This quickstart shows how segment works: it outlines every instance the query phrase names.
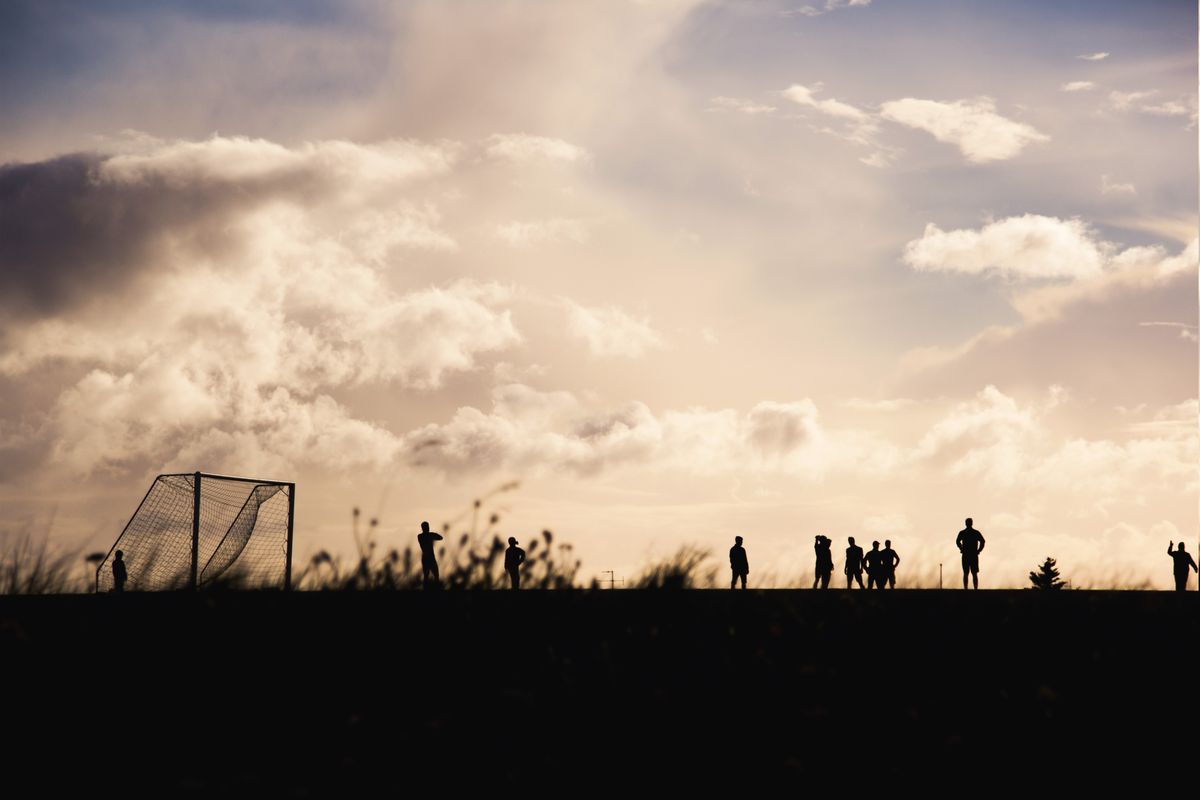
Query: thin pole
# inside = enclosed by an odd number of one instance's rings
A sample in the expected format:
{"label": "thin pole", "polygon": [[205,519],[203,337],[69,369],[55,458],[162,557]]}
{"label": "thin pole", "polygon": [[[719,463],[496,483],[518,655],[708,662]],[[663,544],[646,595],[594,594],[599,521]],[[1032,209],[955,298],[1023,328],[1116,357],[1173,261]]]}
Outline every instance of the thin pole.
{"label": "thin pole", "polygon": [[288,484],[288,510],[287,529],[286,552],[285,575],[284,587],[285,591],[291,591],[292,585],[292,563],[295,497],[295,482]]}
{"label": "thin pole", "polygon": [[201,472],[194,472],[192,536],[190,581],[189,586],[193,591],[198,588],[198,554],[200,519],[201,481]]}

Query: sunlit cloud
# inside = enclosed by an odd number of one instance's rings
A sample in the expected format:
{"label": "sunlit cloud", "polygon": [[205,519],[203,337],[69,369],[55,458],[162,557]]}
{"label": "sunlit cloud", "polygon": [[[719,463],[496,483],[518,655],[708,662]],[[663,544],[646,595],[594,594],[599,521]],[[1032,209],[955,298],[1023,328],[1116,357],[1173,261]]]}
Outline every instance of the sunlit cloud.
{"label": "sunlit cloud", "polygon": [[662,337],[650,324],[648,320],[635,318],[619,308],[610,306],[594,308],[585,307],[564,298],[563,303],[568,315],[568,328],[572,335],[584,341],[593,355],[605,358],[621,357],[637,358],[652,350],[663,347],[665,343]]}
{"label": "sunlit cloud", "polygon": [[994,101],[989,98],[943,102],[911,98],[885,102],[881,107],[881,113],[884,118],[931,134],[939,141],[956,145],[970,163],[981,163],[1014,158],[1029,144],[1048,142],[1051,138],[1028,124],[1008,119],[996,113]]}
{"label": "sunlit cloud", "polygon": [[928,224],[922,237],[906,244],[903,257],[905,262],[918,271],[953,271],[971,273],[995,272],[1009,277],[1032,278],[1080,278],[1098,274],[1111,255],[1112,246],[1098,240],[1095,231],[1078,219],[1061,219],[1032,214],[1027,214],[990,223],[977,230],[943,231],[932,223]]}

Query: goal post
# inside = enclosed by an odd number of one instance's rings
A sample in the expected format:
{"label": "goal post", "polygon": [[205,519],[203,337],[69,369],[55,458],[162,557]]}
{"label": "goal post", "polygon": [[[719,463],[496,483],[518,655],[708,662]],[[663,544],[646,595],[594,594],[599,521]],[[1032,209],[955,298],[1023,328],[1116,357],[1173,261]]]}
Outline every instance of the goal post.
{"label": "goal post", "polygon": [[290,590],[295,504],[295,483],[197,472],[158,475],[96,571],[96,592],[114,589],[113,564],[118,551],[122,551],[127,577],[124,589],[134,591],[156,591],[217,586],[236,588],[270,588]]}

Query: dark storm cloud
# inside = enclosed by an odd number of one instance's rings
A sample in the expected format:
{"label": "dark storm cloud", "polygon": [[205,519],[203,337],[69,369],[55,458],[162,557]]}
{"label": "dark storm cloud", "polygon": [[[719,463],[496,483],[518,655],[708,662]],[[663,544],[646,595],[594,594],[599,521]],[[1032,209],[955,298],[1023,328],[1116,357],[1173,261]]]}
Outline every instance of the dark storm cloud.
{"label": "dark storm cloud", "polygon": [[176,180],[169,172],[143,171],[134,179],[109,177],[104,172],[105,157],[94,154],[73,154],[37,163],[0,165],[0,308],[11,320],[48,316],[126,286],[144,271],[156,268],[154,249],[166,243],[188,246],[216,261],[238,240],[227,231],[231,215],[270,198],[304,196],[321,177],[305,167],[283,168],[249,178],[236,179],[205,175],[189,176],[186,181]]}

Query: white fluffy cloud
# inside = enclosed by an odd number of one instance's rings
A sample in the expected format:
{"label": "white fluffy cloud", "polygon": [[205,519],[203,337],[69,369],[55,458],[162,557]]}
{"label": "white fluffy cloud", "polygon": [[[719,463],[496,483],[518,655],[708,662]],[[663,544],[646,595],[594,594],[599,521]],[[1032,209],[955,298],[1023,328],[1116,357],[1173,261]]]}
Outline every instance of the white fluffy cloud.
{"label": "white fluffy cloud", "polygon": [[585,342],[593,355],[601,357],[620,357],[637,358],[651,350],[663,347],[665,343],[662,337],[650,324],[648,320],[635,318],[619,308],[613,306],[592,308],[582,306],[564,298],[563,303],[568,315],[568,323],[571,334]]}
{"label": "white fluffy cloud", "polygon": [[811,88],[798,84],[794,84],[787,89],[783,91],[783,95],[788,99],[800,105],[813,108],[824,114],[856,122],[865,123],[869,122],[871,118],[868,113],[847,103],[831,98],[819,99],[813,95],[822,89],[819,84]]}
{"label": "white fluffy cloud", "polygon": [[909,242],[905,247],[903,258],[908,265],[919,271],[953,271],[971,273],[995,272],[1008,277],[1023,278],[1078,278],[1098,275],[1114,252],[1114,246],[1098,240],[1095,232],[1081,220],[1026,214],[989,223],[978,230],[959,229],[945,232],[933,223],[928,224],[921,238]]}
{"label": "white fluffy cloud", "polygon": [[994,102],[989,98],[943,102],[912,98],[885,102],[880,108],[883,118],[932,134],[937,140],[956,145],[971,163],[983,163],[1014,158],[1029,144],[1048,141],[1050,137],[1027,124],[1008,119],[996,113]]}
{"label": "white fluffy cloud", "polygon": [[1080,60],[1097,61],[1105,59],[1109,57],[1111,53],[1105,52],[1094,52],[1096,53],[1076,55],[1076,58]]}
{"label": "white fluffy cloud", "polygon": [[1073,81],[1062,84],[1060,88],[1065,92],[1074,92],[1087,91],[1095,88],[1096,84],[1094,82],[1081,80],[1079,81]]}

